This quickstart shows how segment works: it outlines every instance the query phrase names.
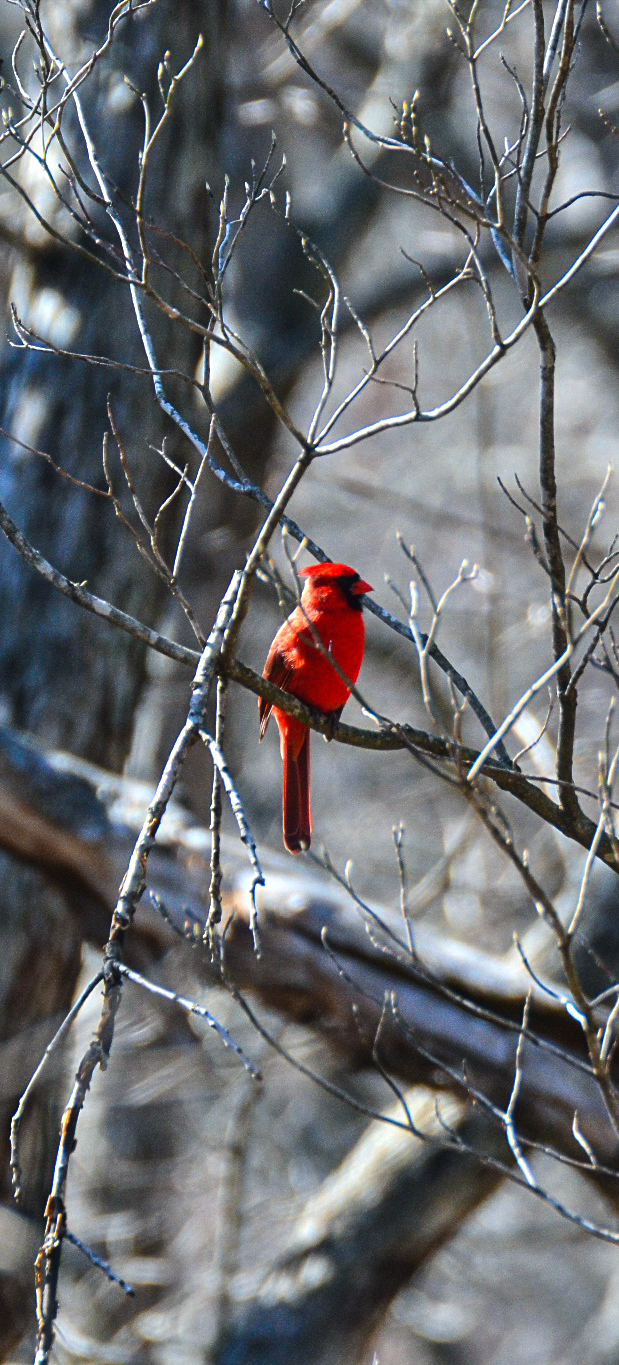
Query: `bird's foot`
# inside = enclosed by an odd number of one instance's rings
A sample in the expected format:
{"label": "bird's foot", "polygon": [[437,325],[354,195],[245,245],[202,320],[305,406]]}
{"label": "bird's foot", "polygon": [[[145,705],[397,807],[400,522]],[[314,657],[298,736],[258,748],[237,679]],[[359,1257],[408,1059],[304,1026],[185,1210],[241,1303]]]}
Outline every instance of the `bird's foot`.
{"label": "bird's foot", "polygon": [[326,713],[326,719],[328,727],[323,736],[326,742],[330,742],[334,739],[342,713],[343,707],[341,707],[336,710]]}

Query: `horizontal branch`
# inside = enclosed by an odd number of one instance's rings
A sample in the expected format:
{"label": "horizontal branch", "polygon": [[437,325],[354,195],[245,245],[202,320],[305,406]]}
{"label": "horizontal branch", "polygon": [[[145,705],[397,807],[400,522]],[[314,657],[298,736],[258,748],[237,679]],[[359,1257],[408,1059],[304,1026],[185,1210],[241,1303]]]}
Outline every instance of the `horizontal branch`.
{"label": "horizontal branch", "polygon": [[[412,726],[385,721],[384,728],[365,729],[340,722],[334,727],[331,718],[278,688],[238,660],[218,663],[218,671],[328,738],[353,747],[381,752],[405,749],[449,764],[450,771],[459,775],[461,769],[467,772],[477,761],[480,751],[450,741]],[[489,778],[502,790],[510,794],[547,824],[589,851],[596,835],[597,824],[582,812],[575,815],[569,814],[520,771],[489,761],[484,764],[477,776]],[[605,835],[598,841],[598,856],[616,872],[616,860],[610,839]]]}
{"label": "horizontal branch", "polygon": [[[468,772],[478,761],[480,751],[453,743],[412,726],[387,721],[382,729],[365,729],[340,723],[334,729],[330,718],[268,682],[239,660],[218,660],[216,670],[300,720],[310,728],[334,740],[354,747],[380,751],[407,749],[448,763],[452,769],[462,765]],[[159,633],[62,574],[29,542],[0,502],[0,529],[24,560],[55,589],[77,604],[167,657],[195,668],[199,654]],[[477,775],[489,778],[502,790],[508,792],[546,823],[588,850],[596,834],[596,823],[582,812],[568,813],[516,769],[501,762],[487,761]],[[615,871],[616,862],[610,840],[605,834],[599,842],[598,856]],[[466,682],[441,655],[440,663],[463,695],[469,696],[470,690]],[[408,629],[381,610],[379,616],[389,626],[408,636]]]}
{"label": "horizontal branch", "polygon": [[[88,591],[83,585],[73,582],[52,565],[26,538],[0,502],[0,529],[29,566],[36,570],[51,586],[77,604],[167,657],[195,669],[200,656],[195,650],[181,645],[149,627],[142,622]],[[433,659],[467,701],[490,739],[496,734],[496,726],[481,702],[462,674],[452,666],[434,642],[429,650]],[[370,599],[366,599],[366,608],[391,629],[411,642],[413,638],[410,628]],[[279,520],[299,543],[304,542],[319,561],[326,561],[327,557],[319,546],[307,539],[299,526],[284,514]],[[272,512],[273,502],[254,485],[248,482],[246,486],[239,486],[238,490],[253,498]],[[510,765],[510,758],[503,744],[500,740],[496,745],[496,752],[500,761]],[[426,638],[421,632],[421,639],[424,644]],[[205,446],[205,458],[209,454]]]}
{"label": "horizontal branch", "polygon": [[[15,524],[4,506],[0,502],[0,529],[25,561],[53,587],[81,606],[128,633],[169,658],[195,668],[200,656],[198,652],[180,645],[148,627],[140,621],[86,590],[84,586],[73,582],[52,565],[28,540]],[[496,727],[465,679],[450,663],[434,643],[430,652],[435,661],[469,703],[490,737],[495,734]],[[410,628],[372,600],[366,598],[365,607],[389,628],[408,640],[414,640]],[[283,514],[279,521],[299,543],[304,542],[319,561],[326,562],[328,558],[318,545],[308,539],[296,522]],[[273,508],[273,501],[256,486],[247,481],[243,485],[237,484],[235,489],[255,499],[270,512]],[[502,750],[504,761],[509,762],[509,756]],[[497,753],[502,751],[497,743]]]}

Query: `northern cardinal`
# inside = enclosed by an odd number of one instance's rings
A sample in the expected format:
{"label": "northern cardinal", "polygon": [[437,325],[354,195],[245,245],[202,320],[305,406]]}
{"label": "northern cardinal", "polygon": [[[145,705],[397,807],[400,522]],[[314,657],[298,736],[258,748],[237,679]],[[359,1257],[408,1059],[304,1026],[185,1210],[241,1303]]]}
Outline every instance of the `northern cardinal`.
{"label": "northern cardinal", "polygon": [[[281,627],[274,638],[263,671],[263,677],[287,692],[337,719],[359,674],[364,650],[364,631],[361,596],[373,589],[355,570],[343,564],[324,563],[301,570],[299,576],[306,579],[299,605]],[[288,851],[297,853],[309,847],[311,840],[310,781],[310,732],[304,724],[259,698],[260,740],[264,735],[272,713],[278,726],[283,767],[283,842]],[[343,679],[320,649],[314,631],[347,680]]]}

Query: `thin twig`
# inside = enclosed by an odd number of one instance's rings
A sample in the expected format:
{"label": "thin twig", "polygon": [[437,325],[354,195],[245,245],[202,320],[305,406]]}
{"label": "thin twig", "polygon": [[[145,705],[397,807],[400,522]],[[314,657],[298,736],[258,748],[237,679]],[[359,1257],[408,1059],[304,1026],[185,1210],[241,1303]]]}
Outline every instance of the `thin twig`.
{"label": "thin twig", "polygon": [[114,1271],[109,1264],[95,1253],[74,1234],[69,1229],[65,1229],[65,1239],[76,1247],[97,1269],[101,1270],[109,1281],[119,1286],[127,1297],[135,1297],[135,1289]]}
{"label": "thin twig", "polygon": [[57,1051],[67,1035],[70,1028],[91,993],[103,979],[103,973],[99,972],[86,986],[66,1016],[47,1047],[26,1088],[21,1097],[17,1108],[11,1120],[10,1141],[11,1150],[10,1163],[12,1175],[13,1195],[16,1203],[20,1203],[22,1198],[21,1169],[19,1158],[19,1132],[26,1108],[31,1097],[52,1054]]}
{"label": "thin twig", "polygon": [[150,993],[177,1005],[187,1012],[203,1019],[218,1036],[227,1048],[231,1049],[238,1057],[249,1074],[257,1080],[261,1079],[260,1071],[226,1030],[215,1018],[207,1008],[177,993],[167,989],[149,980],[124,964],[120,962],[117,967],[120,974]]}

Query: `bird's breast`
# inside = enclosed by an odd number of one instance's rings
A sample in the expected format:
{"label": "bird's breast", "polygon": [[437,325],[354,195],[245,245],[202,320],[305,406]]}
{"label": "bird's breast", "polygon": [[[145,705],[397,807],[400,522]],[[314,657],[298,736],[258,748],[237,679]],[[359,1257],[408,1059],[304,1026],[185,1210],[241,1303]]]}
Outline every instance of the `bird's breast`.
{"label": "bird's breast", "polygon": [[338,710],[350,696],[350,689],[333,666],[330,659],[334,661],[350,684],[354,684],[358,676],[363,656],[364,638],[363,620],[360,613],[343,621],[339,613],[332,613],[312,622],[326,654],[318,646],[306,621],[287,651],[287,660],[293,668],[288,690],[302,700],[325,711]]}

